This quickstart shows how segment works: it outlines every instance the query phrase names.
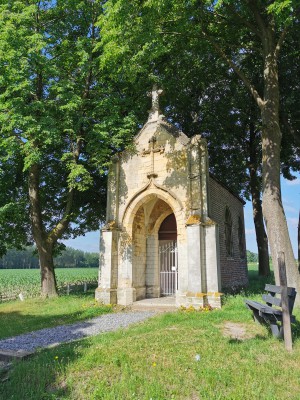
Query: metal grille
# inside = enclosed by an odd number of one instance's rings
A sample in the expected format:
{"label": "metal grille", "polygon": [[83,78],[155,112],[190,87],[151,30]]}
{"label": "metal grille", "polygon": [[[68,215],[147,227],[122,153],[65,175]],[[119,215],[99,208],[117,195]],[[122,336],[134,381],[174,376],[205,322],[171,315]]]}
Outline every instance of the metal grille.
{"label": "metal grille", "polygon": [[160,243],[159,247],[160,269],[160,279],[161,295],[165,296],[174,295],[178,288],[178,284],[177,280],[178,276],[178,272],[177,241],[167,241],[169,242]]}

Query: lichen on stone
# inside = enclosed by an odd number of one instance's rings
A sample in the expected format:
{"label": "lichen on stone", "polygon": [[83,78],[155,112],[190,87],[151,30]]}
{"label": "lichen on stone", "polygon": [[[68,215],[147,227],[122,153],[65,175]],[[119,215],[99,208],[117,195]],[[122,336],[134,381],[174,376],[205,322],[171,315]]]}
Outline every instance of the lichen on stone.
{"label": "lichen on stone", "polygon": [[186,222],[186,225],[196,225],[201,223],[201,219],[200,215],[196,214],[192,215],[190,215]]}

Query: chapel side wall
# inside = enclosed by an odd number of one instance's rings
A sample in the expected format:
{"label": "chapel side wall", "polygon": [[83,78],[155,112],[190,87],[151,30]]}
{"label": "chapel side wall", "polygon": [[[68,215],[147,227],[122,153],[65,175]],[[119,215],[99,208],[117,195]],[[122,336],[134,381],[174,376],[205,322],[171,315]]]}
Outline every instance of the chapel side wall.
{"label": "chapel side wall", "polygon": [[[247,262],[246,258],[245,233],[244,234],[244,255],[240,255],[238,231],[238,219],[241,218],[244,225],[244,217],[243,204],[231,193],[214,179],[210,175],[209,180],[210,210],[210,218],[219,224],[219,229],[220,266],[221,272],[221,283],[222,289],[229,289],[233,290],[238,287],[246,286],[248,283]],[[225,230],[225,212],[227,206],[232,214],[233,244],[233,256],[228,256],[226,251]]]}

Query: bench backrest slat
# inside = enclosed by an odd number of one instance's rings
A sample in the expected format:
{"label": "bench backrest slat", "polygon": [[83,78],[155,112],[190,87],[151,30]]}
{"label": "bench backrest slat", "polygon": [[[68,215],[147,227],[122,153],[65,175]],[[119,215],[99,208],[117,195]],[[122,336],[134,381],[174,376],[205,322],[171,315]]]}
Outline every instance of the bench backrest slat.
{"label": "bench backrest slat", "polygon": [[281,299],[268,294],[263,294],[262,298],[269,306],[274,305],[278,307],[281,307]]}
{"label": "bench backrest slat", "polygon": [[[281,307],[281,299],[275,297],[275,294],[281,294],[282,292],[282,286],[278,286],[274,285],[266,284],[265,289],[268,293],[267,295],[263,295],[263,300],[267,302],[268,305],[275,305],[279,307]],[[296,288],[289,287],[287,289],[288,294],[289,308],[290,313],[291,315],[293,310],[296,294],[297,293],[295,289]]]}
{"label": "bench backrest slat", "polygon": [[[279,286],[267,284],[265,286],[265,290],[271,293],[281,294],[282,290],[282,286]],[[288,287],[288,296],[294,297],[296,296],[296,292],[295,288],[291,287]]]}

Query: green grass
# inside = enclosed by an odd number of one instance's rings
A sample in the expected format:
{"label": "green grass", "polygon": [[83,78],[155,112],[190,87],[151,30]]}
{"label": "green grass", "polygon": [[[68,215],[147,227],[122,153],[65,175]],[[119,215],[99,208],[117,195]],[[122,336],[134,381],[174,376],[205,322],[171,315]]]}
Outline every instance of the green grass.
{"label": "green grass", "polygon": [[[254,399],[269,400],[300,399],[300,330],[299,323],[293,327],[294,351],[290,353],[285,352],[283,342],[275,339],[270,335],[267,329],[252,322],[251,314],[245,307],[243,301],[245,293],[238,295],[226,296],[223,309],[210,312],[180,312],[163,314],[130,328],[100,335],[55,348],[42,351],[33,357],[21,363],[16,363],[0,387],[0,399],[22,399],[39,400],[43,399],[110,400],[138,399],[143,400],[195,400],[199,399],[214,400],[218,399],[243,400]],[[242,340],[224,335],[225,323],[236,323],[247,332],[246,339]],[[252,279],[252,285],[248,292],[250,297],[259,297],[259,282]],[[300,313],[297,309],[296,316],[300,321]],[[196,361],[196,355],[200,355],[200,360]]]}
{"label": "green grass", "polygon": [[[23,293],[27,297],[36,297],[40,295],[40,271],[37,269],[0,269],[0,297],[11,296],[18,296],[19,293]],[[55,270],[58,287],[60,289],[68,284],[76,284],[84,282],[87,282],[95,284],[97,282],[98,268],[57,268]]]}
{"label": "green grass", "polygon": [[0,304],[0,339],[44,328],[76,322],[97,316],[111,311],[111,307],[100,305],[94,301],[94,291],[89,291],[88,293],[79,295],[72,294],[68,296],[62,296],[57,298],[49,299],[36,298],[32,299],[27,299],[23,302],[19,301],[6,302]]}

